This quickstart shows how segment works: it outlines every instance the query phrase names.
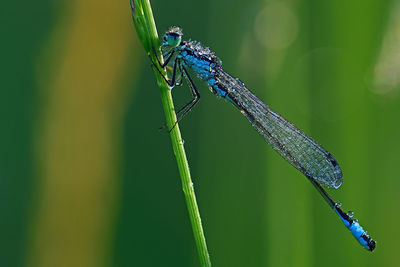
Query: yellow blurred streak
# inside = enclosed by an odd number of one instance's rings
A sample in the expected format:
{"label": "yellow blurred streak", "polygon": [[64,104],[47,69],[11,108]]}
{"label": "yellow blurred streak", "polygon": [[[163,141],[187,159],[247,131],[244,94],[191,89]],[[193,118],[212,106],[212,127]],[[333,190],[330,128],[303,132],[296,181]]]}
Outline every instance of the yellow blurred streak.
{"label": "yellow blurred streak", "polygon": [[378,94],[385,95],[394,95],[399,90],[400,80],[400,2],[395,2],[391,11],[391,15],[388,21],[388,26],[384,38],[378,61],[374,69],[374,81],[372,91]]}
{"label": "yellow blurred streak", "polygon": [[254,34],[258,42],[265,47],[265,53],[267,53],[267,60],[265,62],[265,73],[269,80],[274,80],[280,72],[288,51],[298,37],[299,25],[298,16],[296,13],[296,2],[291,1],[269,0],[265,2],[264,8],[258,11],[257,15],[254,20]]}
{"label": "yellow blurred streak", "polygon": [[88,1],[65,1],[66,6],[50,37],[49,48],[39,60],[47,66],[38,66],[38,81],[42,80],[44,95],[43,117],[39,119],[36,134],[37,161],[40,179],[36,206],[33,212],[34,220],[28,255],[27,266],[53,267],[71,266],[78,267],[104,266],[108,264],[113,231],[114,220],[118,206],[117,200],[119,183],[118,178],[118,168],[122,123],[122,112],[125,106],[126,92],[122,88],[129,53],[133,47],[132,36],[135,35],[131,20],[129,1],[120,2],[87,0]]}

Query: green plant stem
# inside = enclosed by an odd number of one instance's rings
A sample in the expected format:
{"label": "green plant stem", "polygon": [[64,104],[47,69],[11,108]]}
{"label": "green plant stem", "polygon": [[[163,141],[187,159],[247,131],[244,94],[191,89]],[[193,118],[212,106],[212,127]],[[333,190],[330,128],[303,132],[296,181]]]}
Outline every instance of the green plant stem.
{"label": "green plant stem", "polygon": [[[170,133],[174,153],[176,158],[186,202],[186,203],[199,256],[202,266],[211,266],[211,263],[202,226],[201,219],[190,174],[189,167],[183,144],[183,142],[178,123]],[[161,58],[162,56],[159,50],[159,40],[149,0],[130,0],[133,13],[133,19],[138,36],[142,43],[148,55],[152,58],[153,62],[156,62],[156,57]],[[158,85],[160,89],[161,97],[167,123],[168,129],[171,129],[176,121],[176,117],[171,92],[167,84],[157,70],[154,70]],[[158,55],[154,55],[152,47],[156,48]]]}

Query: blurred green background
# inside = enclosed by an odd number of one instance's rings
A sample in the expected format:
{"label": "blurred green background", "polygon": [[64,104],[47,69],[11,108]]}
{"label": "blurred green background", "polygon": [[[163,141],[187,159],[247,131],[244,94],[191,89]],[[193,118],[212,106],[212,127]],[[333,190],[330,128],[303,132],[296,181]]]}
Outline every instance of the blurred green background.
{"label": "blurred green background", "polygon": [[[202,97],[200,104],[180,123],[213,266],[399,266],[400,214],[399,174],[400,126],[400,2],[394,1],[247,0],[153,1],[152,7],[160,35],[172,25],[182,26],[186,39],[200,40],[222,59],[226,70],[246,83],[249,88],[268,104],[318,141],[336,157],[344,172],[344,182],[340,190],[328,190],[346,211],[351,210],[378,243],[373,253],[363,250],[308,181],[274,152],[232,105],[214,97],[203,82],[195,80]],[[0,211],[0,266],[52,267],[57,266],[92,267],[125,266],[199,266],[180,181],[168,133],[157,129],[165,122],[159,92],[150,63],[137,39],[131,18],[129,1],[11,1],[3,2],[1,10],[1,46]],[[175,103],[179,108],[190,99],[190,91],[184,86],[173,89]]]}

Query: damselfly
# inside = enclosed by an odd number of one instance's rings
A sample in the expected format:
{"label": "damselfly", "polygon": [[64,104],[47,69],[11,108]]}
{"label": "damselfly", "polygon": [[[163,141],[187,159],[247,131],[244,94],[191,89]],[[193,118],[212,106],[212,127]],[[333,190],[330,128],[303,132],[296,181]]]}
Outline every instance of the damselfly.
{"label": "damselfly", "polygon": [[[240,79],[234,77],[222,69],[222,63],[209,48],[202,46],[199,42],[182,40],[182,30],[178,27],[172,27],[164,35],[161,46],[163,54],[166,59],[162,64],[157,57],[158,65],[153,61],[153,64],[171,88],[181,84],[184,76],[193,96],[192,100],[176,113],[179,115],[177,122],[199,102],[200,95],[188,72],[188,68],[195,72],[200,79],[208,83],[210,90],[216,95],[226,99],[239,109],[257,131],[268,143],[274,149],[288,162],[304,174],[314,186],[333,210],[337,213],[345,225],[362,246],[370,251],[374,250],[376,242],[368,236],[366,232],[356,220],[352,218],[352,214],[344,212],[338,203],[330,197],[321,185],[337,188],[342,184],[342,172],[337,162],[332,155],[319,144],[266,105],[251,92]],[[159,68],[165,67],[172,62],[172,77],[170,81]]]}

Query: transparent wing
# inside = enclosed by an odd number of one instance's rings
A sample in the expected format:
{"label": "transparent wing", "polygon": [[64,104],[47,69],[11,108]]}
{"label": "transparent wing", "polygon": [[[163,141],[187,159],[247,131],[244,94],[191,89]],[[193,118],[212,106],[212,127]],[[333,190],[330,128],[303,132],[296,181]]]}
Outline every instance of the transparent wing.
{"label": "transparent wing", "polygon": [[309,178],[313,179],[329,187],[339,188],[342,183],[342,172],[337,162],[330,153],[319,144],[280,115],[272,110],[245,87],[244,83],[225,72],[218,74],[218,82],[223,84],[226,88],[229,88],[229,97],[238,107],[251,123],[252,125],[264,138],[274,150],[278,152],[283,158]]}

